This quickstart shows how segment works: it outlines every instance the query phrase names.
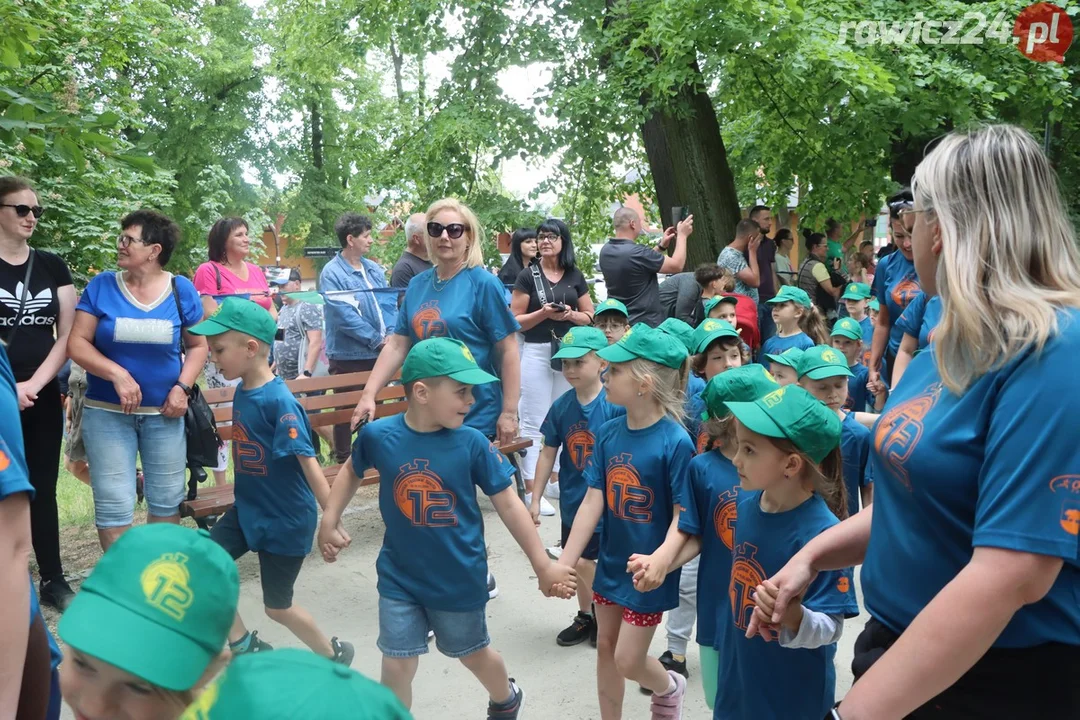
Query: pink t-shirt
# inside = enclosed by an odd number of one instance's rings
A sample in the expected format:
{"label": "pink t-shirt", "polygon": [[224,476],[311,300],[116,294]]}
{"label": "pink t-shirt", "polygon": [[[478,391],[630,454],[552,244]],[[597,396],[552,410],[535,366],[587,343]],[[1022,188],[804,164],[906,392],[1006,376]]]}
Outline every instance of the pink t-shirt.
{"label": "pink t-shirt", "polygon": [[[252,294],[250,299],[266,309],[270,309],[271,301],[267,280],[260,266],[245,262],[248,270],[248,280],[243,280],[226,267],[218,263],[208,262],[199,266],[195,273],[193,284],[200,295],[207,295]],[[220,290],[219,290],[215,267],[220,275]]]}

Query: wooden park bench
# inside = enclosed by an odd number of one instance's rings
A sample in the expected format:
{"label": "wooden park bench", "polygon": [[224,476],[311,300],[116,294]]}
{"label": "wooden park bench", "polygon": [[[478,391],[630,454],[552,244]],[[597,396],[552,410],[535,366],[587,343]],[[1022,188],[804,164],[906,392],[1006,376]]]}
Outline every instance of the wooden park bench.
{"label": "wooden park bench", "polygon": [[[312,427],[325,427],[350,422],[355,407],[369,378],[370,372],[353,373],[313,378],[302,377],[285,383],[306,412]],[[234,484],[219,485],[199,485],[195,499],[183,502],[180,507],[180,516],[193,518],[200,527],[207,527],[209,519],[220,516],[234,504]],[[204,397],[213,410],[218,432],[222,440],[230,440],[232,436],[232,403],[235,387],[205,390]],[[376,397],[376,419],[405,412],[408,407],[403,385],[392,385],[383,389]],[[518,495],[524,497],[524,484],[516,454],[532,445],[532,440],[517,438],[512,443],[498,447],[514,466]],[[361,486],[377,484],[381,480],[377,471],[369,468],[361,479]],[[326,478],[332,485],[342,465],[336,464],[322,469]]]}

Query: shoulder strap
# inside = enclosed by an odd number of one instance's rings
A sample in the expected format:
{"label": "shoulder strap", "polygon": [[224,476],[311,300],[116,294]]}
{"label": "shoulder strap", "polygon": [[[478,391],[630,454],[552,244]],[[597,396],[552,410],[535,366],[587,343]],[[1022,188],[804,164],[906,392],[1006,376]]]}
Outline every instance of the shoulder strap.
{"label": "shoulder strap", "polygon": [[181,358],[184,356],[183,335],[183,325],[184,319],[177,284],[176,275],[172,275],[171,282],[172,292],[176,305],[180,330],[178,337],[178,345]]}
{"label": "shoulder strap", "polygon": [[534,284],[540,304],[542,306],[548,304],[547,296],[543,287],[543,280],[539,266],[535,263],[530,265],[530,267]]}
{"label": "shoulder strap", "polygon": [[216,262],[212,263],[214,268],[216,283],[216,288],[219,296],[221,294],[222,288],[220,269]]}
{"label": "shoulder strap", "polygon": [[19,307],[14,320],[14,324],[5,341],[5,345],[10,345],[14,338],[20,328],[21,320],[25,311],[27,301],[30,295],[29,281],[30,281],[34,264],[36,253],[34,249],[30,247],[28,256],[27,267],[23,281],[23,290],[20,297],[19,303]]}

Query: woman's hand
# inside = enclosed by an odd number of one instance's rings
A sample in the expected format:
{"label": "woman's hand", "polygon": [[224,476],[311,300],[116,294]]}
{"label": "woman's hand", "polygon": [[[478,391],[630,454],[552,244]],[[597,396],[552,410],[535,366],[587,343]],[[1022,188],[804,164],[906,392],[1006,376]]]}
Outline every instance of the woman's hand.
{"label": "woman's hand", "polygon": [[497,422],[497,439],[500,446],[511,444],[517,436],[518,430],[518,417],[516,412],[504,410],[500,415]]}
{"label": "woman's hand", "polygon": [[166,417],[173,418],[184,417],[188,406],[188,397],[184,389],[178,385],[174,385],[171,389],[161,410],[162,415]]}
{"label": "woman's hand", "polygon": [[17,393],[20,412],[21,411],[33,406],[37,399],[40,388],[33,385],[31,381],[17,383]]}
{"label": "woman's hand", "polygon": [[797,553],[782,569],[767,581],[767,585],[759,585],[754,592],[758,594],[766,594],[772,601],[772,617],[765,618],[760,603],[752,616],[745,636],[751,638],[760,633],[767,641],[773,637],[774,626],[779,625],[785,617],[791,603],[799,604],[817,573],[801,553]]}
{"label": "woman's hand", "polygon": [[122,411],[126,414],[131,414],[140,406],[142,398],[141,388],[131,375],[126,370],[122,370],[120,374],[114,379],[113,384],[119,399]]}
{"label": "woman's hand", "polygon": [[351,429],[354,433],[362,424],[375,418],[375,402],[374,398],[369,398],[365,392],[361,397],[354,411],[351,421]]}
{"label": "woman's hand", "polygon": [[573,311],[568,308],[562,310],[558,310],[553,304],[549,304],[550,312],[549,317],[554,320],[560,322],[571,322]]}

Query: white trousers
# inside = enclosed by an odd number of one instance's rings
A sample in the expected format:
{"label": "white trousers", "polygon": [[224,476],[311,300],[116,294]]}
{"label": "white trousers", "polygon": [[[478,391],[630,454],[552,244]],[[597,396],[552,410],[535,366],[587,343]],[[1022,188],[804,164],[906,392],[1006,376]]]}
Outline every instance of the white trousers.
{"label": "white trousers", "polygon": [[[523,479],[534,480],[536,466],[540,452],[541,438],[540,428],[555,399],[572,388],[560,372],[556,372],[551,369],[551,343],[533,343],[525,342],[522,347],[521,366],[521,395],[519,403],[520,429],[521,436],[533,440],[533,445],[527,449],[522,468]],[[557,457],[553,470],[556,474],[560,470]]]}

